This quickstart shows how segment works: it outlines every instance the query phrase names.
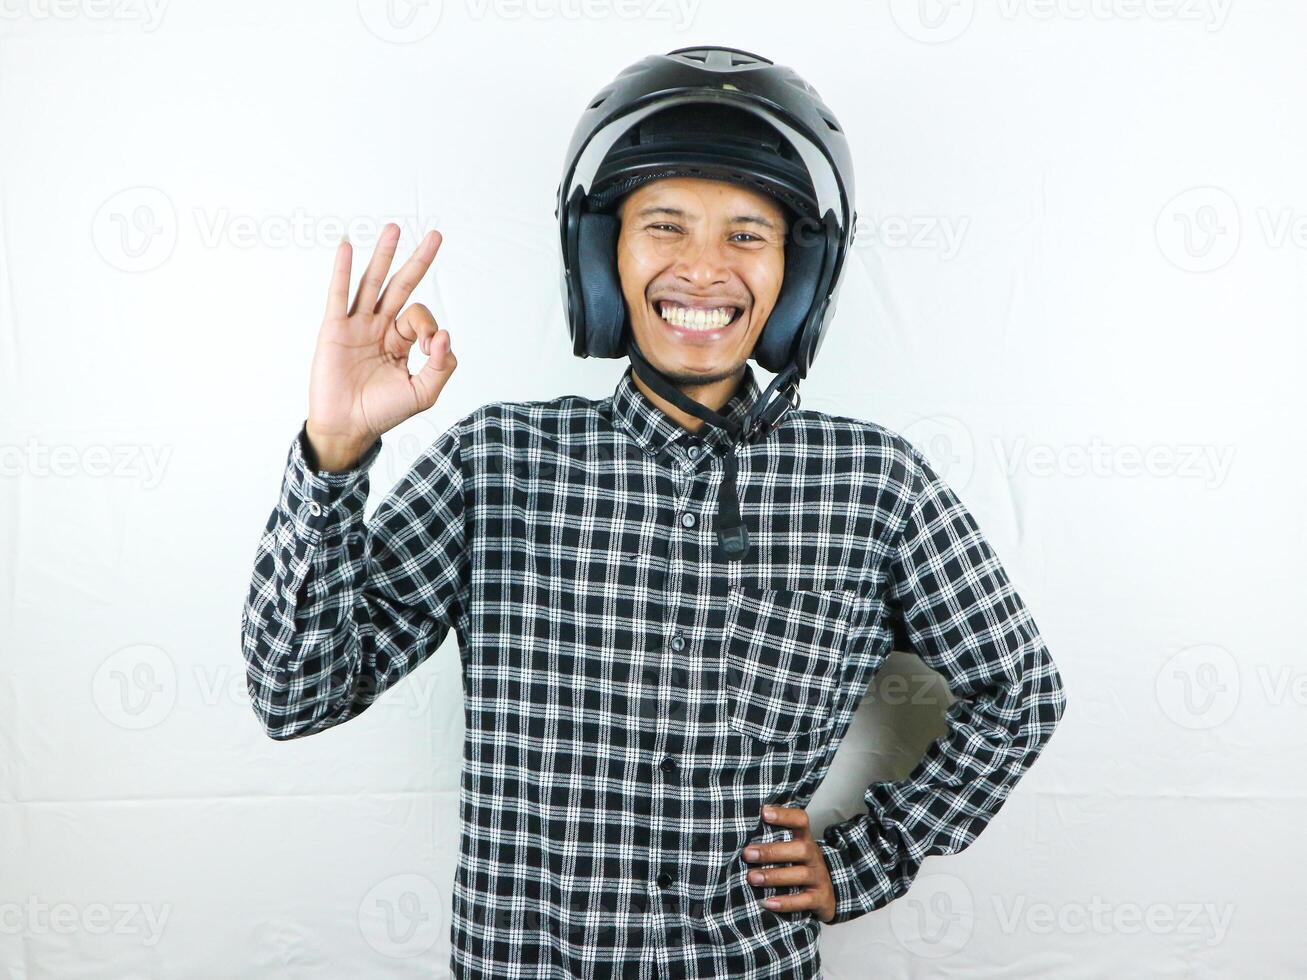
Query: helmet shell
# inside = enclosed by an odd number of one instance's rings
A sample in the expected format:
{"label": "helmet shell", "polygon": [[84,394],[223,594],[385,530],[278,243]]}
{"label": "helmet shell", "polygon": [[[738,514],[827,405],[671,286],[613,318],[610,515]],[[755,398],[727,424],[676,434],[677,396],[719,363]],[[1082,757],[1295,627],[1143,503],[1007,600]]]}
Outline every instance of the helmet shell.
{"label": "helmet shell", "polygon": [[[833,310],[856,223],[852,161],[843,129],[812,86],[791,69],[751,53],[728,47],[692,47],[647,57],[625,69],[591,99],[578,122],[568,148],[556,203],[562,255],[562,299],[575,355],[583,357],[623,357],[630,329],[616,268],[616,244],[620,223],[609,211],[616,198],[611,192],[658,176],[693,175],[750,183],[783,201],[797,216],[786,244],[786,272],[780,295],[752,354],[763,368],[776,373],[792,364],[802,379],[815,357]],[[716,139],[670,140],[632,152],[627,134],[646,120],[664,118],[678,105],[733,117],[746,112],[779,137],[783,152],[769,152],[764,140],[742,138],[733,130]]]}

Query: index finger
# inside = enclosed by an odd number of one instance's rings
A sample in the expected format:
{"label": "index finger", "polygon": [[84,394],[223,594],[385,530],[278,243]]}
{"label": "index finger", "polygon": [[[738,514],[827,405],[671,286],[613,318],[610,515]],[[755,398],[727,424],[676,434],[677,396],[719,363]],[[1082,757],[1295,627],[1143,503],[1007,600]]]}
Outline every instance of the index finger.
{"label": "index finger", "polygon": [[348,292],[352,262],[352,247],[346,236],[342,236],[335,255],[333,270],[329,286],[326,310],[328,317],[343,317],[347,314]]}
{"label": "index finger", "polygon": [[372,312],[395,253],[400,233],[399,225],[389,221],[383,228],[374,248],[371,258],[362,276],[352,305],[348,311],[351,316],[358,312]]}
{"label": "index finger", "polygon": [[392,276],[381,295],[376,308],[377,313],[389,319],[396,317],[414,289],[428,270],[441,243],[442,237],[439,231],[433,230],[425,235],[415,252],[401,268]]}
{"label": "index finger", "polygon": [[[806,809],[799,807],[792,807],[776,804],[766,804],[763,811],[763,818],[766,823],[791,828],[801,833],[809,833],[809,821]],[[768,816],[770,810],[774,815]]]}

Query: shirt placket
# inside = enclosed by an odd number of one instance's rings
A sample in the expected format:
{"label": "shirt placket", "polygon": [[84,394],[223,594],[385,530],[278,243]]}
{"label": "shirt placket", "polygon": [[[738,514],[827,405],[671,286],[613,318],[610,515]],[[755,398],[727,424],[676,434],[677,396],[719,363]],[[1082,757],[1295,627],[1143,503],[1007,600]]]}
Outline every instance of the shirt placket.
{"label": "shirt placket", "polygon": [[672,794],[666,789],[686,778],[682,764],[691,700],[684,695],[694,682],[689,665],[694,624],[702,612],[696,606],[703,566],[703,536],[712,526],[705,523],[708,483],[696,476],[706,451],[697,439],[680,439],[663,453],[675,490],[670,503],[670,528],[660,602],[655,607],[667,610],[662,647],[658,660],[658,696],[661,709],[655,737],[651,812],[650,879],[647,883],[652,914],[650,933],[655,937],[659,978],[679,980],[688,976],[687,965],[694,958],[682,921],[679,870],[684,841],[665,811]]}

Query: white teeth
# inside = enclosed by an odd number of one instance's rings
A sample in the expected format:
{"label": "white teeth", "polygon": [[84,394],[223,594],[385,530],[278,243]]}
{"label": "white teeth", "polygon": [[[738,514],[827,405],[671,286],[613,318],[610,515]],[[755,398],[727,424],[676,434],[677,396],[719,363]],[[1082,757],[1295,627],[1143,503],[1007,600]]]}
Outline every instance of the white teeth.
{"label": "white teeth", "polygon": [[735,313],[734,307],[725,307],[712,310],[691,309],[664,302],[660,306],[660,314],[670,324],[687,329],[700,330],[720,329],[731,321]]}

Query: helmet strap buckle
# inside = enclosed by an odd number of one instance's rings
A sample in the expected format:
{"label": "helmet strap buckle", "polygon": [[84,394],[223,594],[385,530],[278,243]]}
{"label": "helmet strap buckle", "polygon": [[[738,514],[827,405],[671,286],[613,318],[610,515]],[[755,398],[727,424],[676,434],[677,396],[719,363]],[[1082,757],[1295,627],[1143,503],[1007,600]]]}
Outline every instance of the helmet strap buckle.
{"label": "helmet strap buckle", "polygon": [[[798,408],[800,404],[796,367],[792,364],[777,376],[749,412],[744,425],[744,438],[751,442],[766,436],[778,426],[782,418],[789,410]],[[777,397],[771,396],[779,389]]]}

